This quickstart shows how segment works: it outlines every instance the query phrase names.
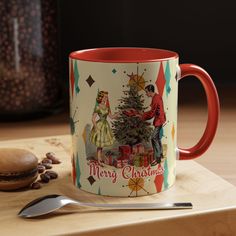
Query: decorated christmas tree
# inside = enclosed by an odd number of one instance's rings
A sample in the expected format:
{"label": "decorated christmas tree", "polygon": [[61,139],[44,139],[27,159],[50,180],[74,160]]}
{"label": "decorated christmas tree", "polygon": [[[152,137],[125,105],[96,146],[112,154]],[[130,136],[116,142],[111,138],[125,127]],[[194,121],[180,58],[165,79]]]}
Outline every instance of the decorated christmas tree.
{"label": "decorated christmas tree", "polygon": [[129,85],[129,90],[124,91],[124,96],[120,100],[120,104],[118,105],[118,109],[120,114],[118,118],[112,124],[113,132],[117,141],[124,145],[128,145],[132,146],[136,144],[149,141],[152,131],[152,129],[147,121],[142,120],[139,114],[143,113],[145,109],[143,95],[138,93],[138,87],[134,85]]}

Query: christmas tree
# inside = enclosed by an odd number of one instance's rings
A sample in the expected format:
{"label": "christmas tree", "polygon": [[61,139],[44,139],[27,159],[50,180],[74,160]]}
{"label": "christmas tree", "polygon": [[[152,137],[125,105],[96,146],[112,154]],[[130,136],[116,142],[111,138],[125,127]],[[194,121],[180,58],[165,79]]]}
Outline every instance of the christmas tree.
{"label": "christmas tree", "polygon": [[129,85],[129,90],[123,91],[125,96],[120,99],[120,104],[118,105],[118,109],[120,114],[118,118],[112,123],[112,127],[116,140],[120,143],[124,145],[128,145],[132,146],[139,143],[144,142],[148,142],[150,138],[152,132],[152,128],[150,127],[150,123],[141,119],[141,118],[138,114],[143,113],[145,109],[143,95],[139,95],[137,86],[133,85]]}

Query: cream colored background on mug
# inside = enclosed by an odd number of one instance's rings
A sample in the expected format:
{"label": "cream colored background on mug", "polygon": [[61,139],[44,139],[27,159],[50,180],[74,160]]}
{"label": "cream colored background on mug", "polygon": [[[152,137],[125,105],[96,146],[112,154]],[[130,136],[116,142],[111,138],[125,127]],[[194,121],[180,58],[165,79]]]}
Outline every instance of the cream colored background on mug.
{"label": "cream colored background on mug", "polygon": [[[70,93],[71,107],[71,117],[74,113],[77,106],[78,107],[74,120],[78,120],[80,121],[76,124],[75,133],[72,138],[73,142],[73,149],[75,154],[78,150],[81,173],[80,182],[83,189],[90,192],[97,193],[99,186],[103,195],[115,195],[128,196],[131,191],[127,188],[122,187],[122,185],[127,185],[127,180],[122,179],[114,185],[109,179],[97,180],[92,186],[87,179],[89,175],[85,151],[85,145],[82,136],[85,127],[88,123],[92,125],[92,116],[98,89],[101,90],[108,91],[111,110],[113,114],[119,103],[118,99],[124,96],[123,90],[128,88],[121,86],[127,84],[129,80],[128,74],[137,73],[137,65],[140,76],[144,71],[144,77],[147,86],[150,83],[155,85],[159,70],[160,62],[142,63],[105,63],[81,61],[76,61],[77,63],[79,74],[79,85],[80,91],[77,96],[74,90],[74,94],[73,99]],[[164,128],[164,135],[168,137],[167,139],[163,136],[162,143],[168,145],[167,153],[169,174],[168,178],[168,182],[170,186],[174,183],[175,177],[176,144],[177,118],[177,97],[178,89],[175,77],[176,71],[176,65],[178,65],[178,59],[170,60],[169,61],[171,76],[170,84],[171,90],[170,94],[167,96],[165,87],[163,91],[163,99],[166,116],[168,122]],[[149,183],[149,186],[145,186],[145,189],[150,192],[155,192],[154,178],[152,177]],[[95,83],[90,87],[86,81],[90,74],[95,81]],[[143,91],[146,106],[150,106],[152,100],[146,96]],[[172,125],[174,125],[175,133],[174,143],[171,134],[172,129]],[[164,73],[167,62],[163,60]],[[112,69],[116,69],[117,73],[112,73]],[[111,119],[107,118],[110,124]]]}

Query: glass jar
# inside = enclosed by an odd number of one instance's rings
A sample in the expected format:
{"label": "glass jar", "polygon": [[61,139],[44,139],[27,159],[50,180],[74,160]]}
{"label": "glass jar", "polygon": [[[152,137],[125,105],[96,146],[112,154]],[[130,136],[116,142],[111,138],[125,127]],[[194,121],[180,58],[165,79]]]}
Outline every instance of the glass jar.
{"label": "glass jar", "polygon": [[0,119],[13,119],[30,117],[34,115],[41,115],[53,112],[57,110],[60,102],[61,92],[59,77],[59,51],[57,19],[58,20],[57,1],[53,0],[1,0],[0,3]]}

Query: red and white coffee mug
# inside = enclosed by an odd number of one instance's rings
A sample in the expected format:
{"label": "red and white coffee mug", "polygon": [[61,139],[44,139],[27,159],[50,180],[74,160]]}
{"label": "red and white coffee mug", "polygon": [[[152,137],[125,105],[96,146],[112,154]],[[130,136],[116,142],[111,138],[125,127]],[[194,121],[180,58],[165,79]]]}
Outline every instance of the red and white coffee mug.
{"label": "red and white coffee mug", "polygon": [[[179,64],[179,57],[177,53],[165,50],[146,48],[97,48],[72,52],[69,59],[70,69],[70,120],[73,148],[72,163],[73,167],[72,174],[74,184],[81,189],[96,194],[112,196],[141,196],[164,191],[174,184],[176,175],[176,159],[185,160],[195,158],[203,154],[209,147],[214,137],[217,128],[219,113],[219,102],[217,92],[212,79],[204,69],[192,64]],[[177,109],[178,81],[190,75],[196,77],[201,81],[206,93],[208,108],[208,121],[204,132],[198,143],[191,148],[184,149],[177,147]]]}

